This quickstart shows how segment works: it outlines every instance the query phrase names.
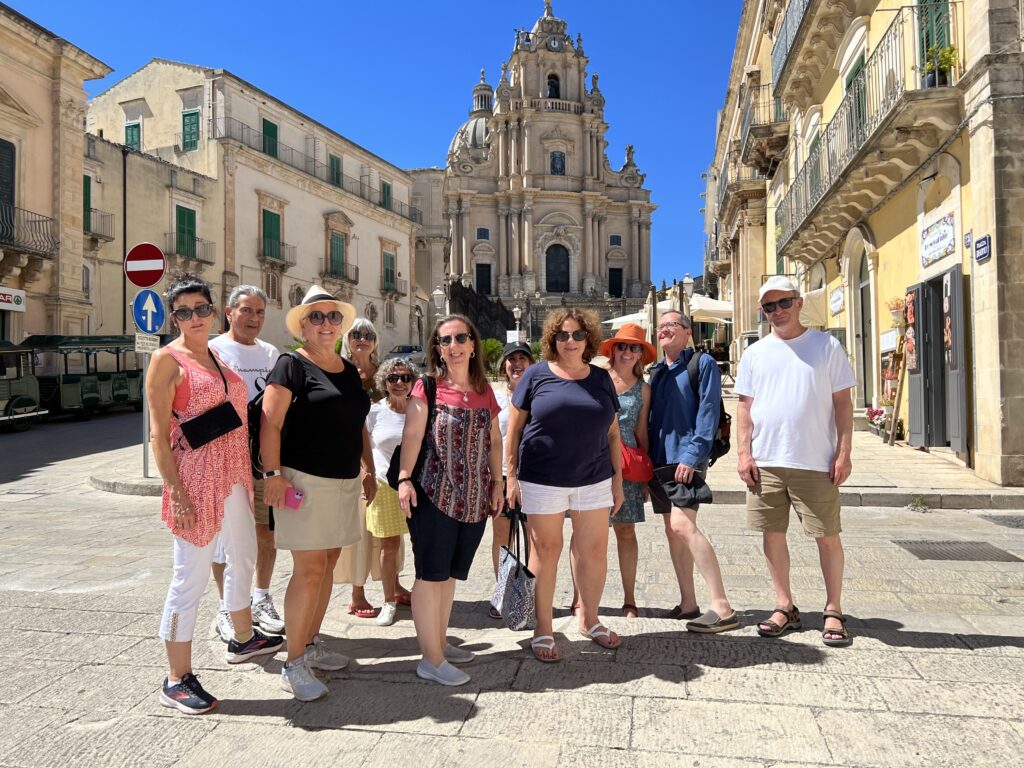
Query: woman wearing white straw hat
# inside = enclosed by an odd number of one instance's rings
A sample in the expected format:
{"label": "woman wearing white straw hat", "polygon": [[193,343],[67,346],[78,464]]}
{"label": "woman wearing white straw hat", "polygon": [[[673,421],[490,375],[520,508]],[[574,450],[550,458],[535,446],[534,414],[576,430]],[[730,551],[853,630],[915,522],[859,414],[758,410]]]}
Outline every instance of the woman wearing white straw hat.
{"label": "woman wearing white straw hat", "polygon": [[282,355],[270,374],[264,399],[261,444],[265,483],[265,500],[274,510],[276,547],[292,552],[293,570],[284,599],[289,658],[282,670],[282,686],[300,700],[309,701],[327,694],[327,687],[312,674],[312,669],[337,670],[346,667],[349,659],[328,649],[319,633],[331,593],[333,569],[342,547],[358,541],[362,535],[359,513],[360,488],[369,501],[376,493],[375,471],[365,420],[371,404],[354,365],[336,353],[338,343],[355,318],[355,309],[313,284],[300,304],[288,311],[285,322],[290,333],[304,343],[297,353]]}

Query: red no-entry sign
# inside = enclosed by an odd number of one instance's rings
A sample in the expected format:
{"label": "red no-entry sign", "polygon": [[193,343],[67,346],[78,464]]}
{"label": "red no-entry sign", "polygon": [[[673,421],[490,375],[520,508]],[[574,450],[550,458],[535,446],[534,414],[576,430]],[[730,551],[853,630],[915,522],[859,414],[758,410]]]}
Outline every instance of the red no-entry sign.
{"label": "red no-entry sign", "polygon": [[147,288],[154,285],[162,279],[165,269],[165,262],[163,252],[155,245],[143,242],[133,247],[125,257],[124,266],[124,271],[127,278],[132,284],[141,288]]}

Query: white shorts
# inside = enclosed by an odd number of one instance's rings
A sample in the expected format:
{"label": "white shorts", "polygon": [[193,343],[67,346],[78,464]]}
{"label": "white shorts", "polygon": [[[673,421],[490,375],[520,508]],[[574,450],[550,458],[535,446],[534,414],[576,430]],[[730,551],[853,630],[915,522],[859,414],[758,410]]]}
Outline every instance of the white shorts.
{"label": "white shorts", "polygon": [[522,499],[522,510],[528,517],[532,515],[547,515],[562,514],[568,510],[581,511],[609,508],[613,505],[612,479],[608,478],[593,484],[579,487],[560,487],[524,482],[519,482]]}

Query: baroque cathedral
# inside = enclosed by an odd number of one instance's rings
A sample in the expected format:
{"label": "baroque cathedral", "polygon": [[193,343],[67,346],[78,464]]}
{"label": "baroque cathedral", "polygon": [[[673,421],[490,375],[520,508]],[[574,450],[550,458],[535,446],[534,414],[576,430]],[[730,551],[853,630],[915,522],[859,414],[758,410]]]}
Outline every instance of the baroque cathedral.
{"label": "baroque cathedral", "polygon": [[596,73],[589,78],[581,34],[574,41],[567,31],[567,22],[554,16],[550,0],[546,0],[543,14],[529,31],[517,30],[513,49],[494,88],[486,80],[483,72],[473,91],[469,119],[459,127],[450,145],[445,169],[413,169],[416,196],[425,216],[416,247],[420,285],[453,284],[496,299],[508,306],[532,299],[531,314],[545,311],[544,305],[558,302],[595,307],[603,318],[639,308],[650,286],[650,230],[653,205],[629,144],[623,166],[613,170],[606,155],[605,103]]}

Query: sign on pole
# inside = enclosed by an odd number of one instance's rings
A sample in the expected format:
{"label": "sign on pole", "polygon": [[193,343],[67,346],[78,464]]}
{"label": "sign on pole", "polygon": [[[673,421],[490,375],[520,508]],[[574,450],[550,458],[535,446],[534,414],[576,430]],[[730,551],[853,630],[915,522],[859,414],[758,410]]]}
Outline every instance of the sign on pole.
{"label": "sign on pole", "polygon": [[516,342],[520,340],[520,332],[517,330],[506,330],[506,343]]}
{"label": "sign on pole", "polygon": [[165,311],[161,297],[154,291],[145,288],[137,293],[132,304],[133,319],[138,329],[145,334],[157,334],[164,323],[165,319]]}
{"label": "sign on pole", "polygon": [[125,257],[124,266],[125,275],[130,282],[140,288],[148,288],[156,284],[162,279],[165,269],[165,262],[163,253],[157,246],[150,243],[140,243],[132,248]]}
{"label": "sign on pole", "polygon": [[143,333],[135,333],[135,352],[138,354],[151,354],[159,351],[160,339],[158,335],[154,335]]}

